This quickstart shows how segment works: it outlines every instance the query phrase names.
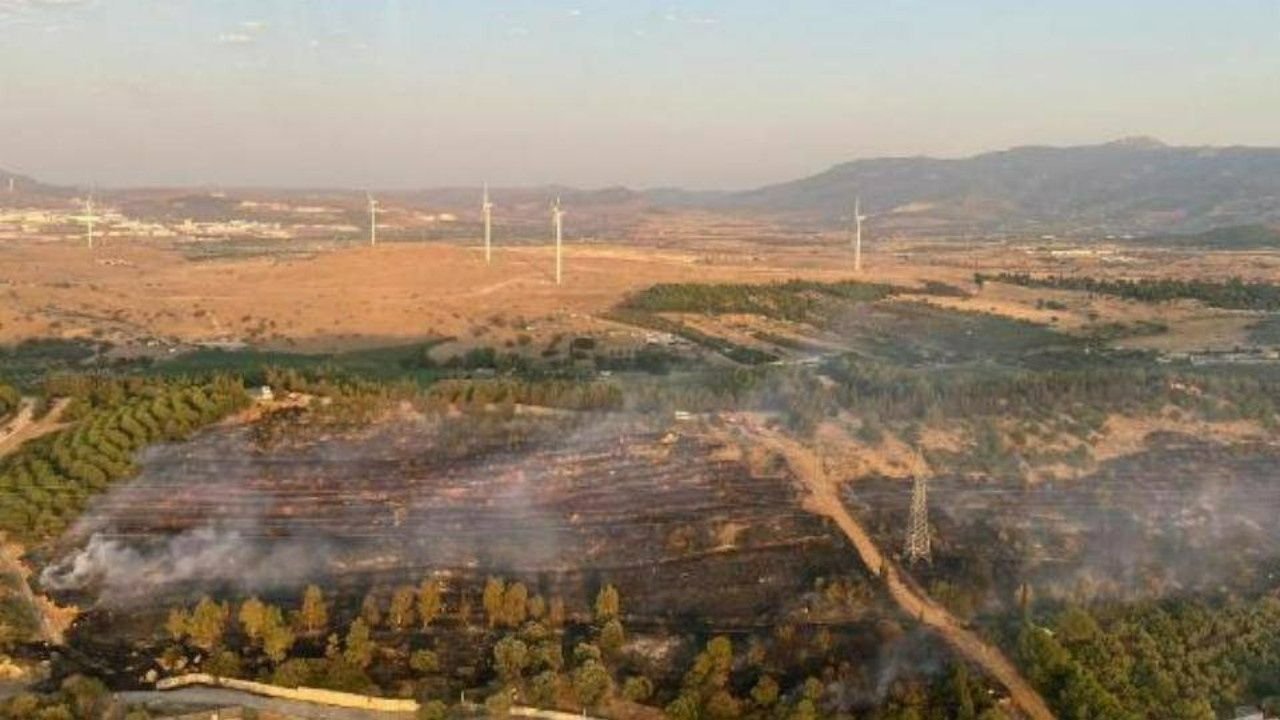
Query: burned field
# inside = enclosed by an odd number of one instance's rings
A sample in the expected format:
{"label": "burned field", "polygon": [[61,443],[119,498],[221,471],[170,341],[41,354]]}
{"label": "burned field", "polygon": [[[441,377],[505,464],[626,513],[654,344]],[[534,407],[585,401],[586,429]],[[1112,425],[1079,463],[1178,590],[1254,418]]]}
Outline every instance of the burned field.
{"label": "burned field", "polygon": [[367,589],[437,575],[456,593],[476,589],[491,573],[523,580],[545,594],[563,597],[570,609],[585,606],[602,582],[614,584],[627,598],[631,624],[666,624],[693,617],[711,628],[748,627],[777,620],[818,578],[856,572],[856,557],[827,523],[800,510],[785,468],[756,473],[728,450],[696,437],[654,432],[617,417],[585,427],[553,422],[521,448],[450,456],[440,448],[442,434],[436,421],[403,417],[354,436],[263,448],[247,427],[211,429],[185,444],[156,446],[143,453],[139,477],[104,494],[60,541],[42,580],[45,590],[88,606],[157,609],[211,591],[292,595],[306,582],[317,582],[354,604]]}
{"label": "burned field", "polygon": [[[935,564],[915,568],[918,577],[965,615],[999,614],[1015,608],[1023,584],[1040,599],[1059,602],[1128,601],[1209,593],[1266,591],[1273,583],[1280,546],[1276,517],[1280,516],[1280,490],[1273,480],[1280,449],[1269,443],[1222,444],[1165,432],[1151,437],[1143,451],[1110,460],[1080,478],[1028,484],[1017,479],[944,475],[930,481],[930,519],[934,528]],[[909,484],[889,478],[864,478],[846,487],[845,500],[863,515],[885,546],[899,546],[910,499]]]}

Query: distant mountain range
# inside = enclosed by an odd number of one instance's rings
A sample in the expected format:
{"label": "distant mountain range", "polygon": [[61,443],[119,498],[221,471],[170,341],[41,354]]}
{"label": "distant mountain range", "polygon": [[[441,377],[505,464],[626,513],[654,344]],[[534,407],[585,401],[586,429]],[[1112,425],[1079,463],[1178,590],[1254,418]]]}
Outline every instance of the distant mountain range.
{"label": "distant mountain range", "polygon": [[[1161,236],[1203,233],[1214,229],[1255,226],[1253,230],[1225,238],[1230,243],[1267,241],[1280,225],[1280,148],[1226,147],[1171,147],[1150,138],[1132,138],[1100,145],[1072,147],[1022,147],[960,159],[918,157],[867,159],[843,163],[811,177],[740,192],[697,192],[668,188],[640,191],[617,188],[581,190],[559,187],[495,189],[495,201],[516,214],[541,217],[549,197],[562,194],[571,211],[606,225],[621,216],[634,217],[648,209],[696,208],[729,213],[781,217],[806,225],[834,227],[850,222],[854,198],[859,196],[871,231],[925,234],[996,234]],[[441,188],[384,194],[387,199],[409,204],[464,210],[479,202],[475,188]],[[20,200],[71,198],[76,190],[43,184],[17,175]],[[192,213],[188,197],[164,197],[165,207],[147,207],[156,214]],[[144,196],[151,205],[170,192],[114,190],[109,193],[127,207],[130,195]],[[220,199],[215,214],[229,211],[235,203]],[[10,176],[0,169],[0,194]],[[347,195],[351,191],[319,191],[320,195]],[[273,191],[244,191],[260,197]],[[289,191],[314,196],[318,191]]]}
{"label": "distant mountain range", "polygon": [[948,232],[1124,233],[1141,235],[1170,232],[1198,232],[1219,227],[1280,222],[1280,148],[1223,147],[1170,147],[1150,138],[1132,138],[1101,145],[1062,148],[1023,147],[961,159],[907,158],[864,159],[841,164],[814,176],[744,192],[713,195],[658,191],[654,199],[661,202],[775,213],[836,224],[852,216],[854,196],[860,196],[870,223],[888,229]]}

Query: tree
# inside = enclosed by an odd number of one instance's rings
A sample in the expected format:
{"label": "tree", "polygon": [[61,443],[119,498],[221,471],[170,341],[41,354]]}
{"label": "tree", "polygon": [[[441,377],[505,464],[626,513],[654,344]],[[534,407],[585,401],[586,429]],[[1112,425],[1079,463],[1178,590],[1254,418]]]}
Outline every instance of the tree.
{"label": "tree", "polygon": [[503,597],[502,615],[506,624],[511,627],[518,627],[525,621],[527,614],[528,591],[524,583],[516,582],[506,588]]}
{"label": "tree", "polygon": [[778,701],[780,688],[775,680],[770,675],[762,675],[751,690],[751,696],[752,700],[759,708],[767,710],[775,705]]}
{"label": "tree", "polygon": [[637,703],[641,703],[648,699],[653,693],[654,688],[652,682],[646,677],[642,675],[631,675],[624,681],[621,692],[622,696],[629,701]]}
{"label": "tree", "polygon": [[613,659],[620,652],[625,640],[625,633],[621,622],[616,619],[610,619],[601,627],[598,641],[601,651],[605,658]]}
{"label": "tree", "polygon": [[319,587],[310,583],[305,589],[299,614],[299,619],[302,627],[307,634],[324,633],[328,623],[328,609],[323,597],[323,593]]}
{"label": "tree", "polygon": [[579,702],[586,708],[595,708],[607,697],[612,687],[612,679],[604,665],[597,660],[587,660],[574,671],[572,677],[574,692]]}
{"label": "tree", "polygon": [[374,649],[370,636],[369,626],[363,618],[358,618],[352,622],[346,637],[343,658],[347,663],[362,669],[367,667],[372,660]]}
{"label": "tree", "polygon": [[496,670],[504,683],[513,684],[519,682],[525,669],[529,662],[529,653],[528,646],[521,640],[509,636],[499,640],[495,645],[493,651]]}
{"label": "tree", "polygon": [[266,612],[266,605],[254,595],[244,601],[241,605],[238,615],[238,620],[245,635],[252,643],[258,643],[262,638]]}
{"label": "tree", "polygon": [[387,617],[387,624],[390,629],[398,631],[404,630],[412,624],[416,594],[413,587],[406,585],[396,589],[392,596]]}
{"label": "tree", "polygon": [[190,615],[186,610],[179,608],[169,610],[165,625],[165,630],[175,642],[180,642],[183,638],[187,636],[190,623]]}
{"label": "tree", "polygon": [[546,601],[539,594],[534,594],[529,599],[527,605],[527,613],[528,617],[534,620],[540,620],[546,615],[547,607]]}
{"label": "tree", "polygon": [[192,613],[188,630],[192,643],[197,647],[210,652],[214,650],[221,642],[229,614],[229,610],[226,605],[221,605],[215,602],[209,596],[204,596],[199,602]]}
{"label": "tree", "polygon": [[556,629],[563,627],[566,617],[566,613],[563,599],[559,597],[553,597],[550,603],[547,616],[548,624],[551,628]]}
{"label": "tree", "polygon": [[377,627],[381,622],[381,614],[380,605],[374,590],[371,589],[364,597],[361,605],[360,616],[366,625],[366,629]]}
{"label": "tree", "polygon": [[610,620],[618,619],[620,611],[620,596],[614,585],[606,584],[598,592],[595,604],[595,618],[597,625],[602,625]]}
{"label": "tree", "polygon": [[412,652],[409,663],[411,669],[420,674],[429,674],[438,672],[439,668],[439,662],[437,654],[431,650],[423,649]]}
{"label": "tree", "polygon": [[948,682],[951,698],[950,703],[955,720],[976,720],[977,715],[970,685],[967,667],[964,662],[953,662]]}
{"label": "tree", "polygon": [[286,659],[296,639],[293,629],[286,623],[281,608],[274,606],[267,606],[264,616],[262,635],[263,651],[273,663],[279,664]]}
{"label": "tree", "polygon": [[501,579],[491,577],[486,580],[482,595],[482,606],[486,616],[487,623],[490,628],[496,627],[503,620],[505,585]]}
{"label": "tree", "polygon": [[423,580],[419,586],[417,593],[417,610],[422,629],[425,630],[442,613],[442,594],[439,582],[432,580]]}
{"label": "tree", "polygon": [[505,686],[487,698],[484,703],[487,717],[505,718],[509,716],[512,703],[512,689]]}
{"label": "tree", "polygon": [[554,670],[546,670],[534,676],[531,682],[528,695],[531,703],[538,707],[551,707],[556,705],[560,682],[560,676]]}

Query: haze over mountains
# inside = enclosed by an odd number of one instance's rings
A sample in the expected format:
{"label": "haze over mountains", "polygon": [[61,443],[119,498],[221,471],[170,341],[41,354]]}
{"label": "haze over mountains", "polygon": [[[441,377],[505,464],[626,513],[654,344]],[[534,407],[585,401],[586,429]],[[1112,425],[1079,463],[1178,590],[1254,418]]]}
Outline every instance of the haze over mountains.
{"label": "haze over mountains", "polygon": [[[1029,146],[953,160],[922,157],[865,159],[842,163],[813,176],[741,192],[699,192],[671,189],[636,191],[619,188],[576,190],[561,187],[494,189],[499,201],[536,211],[547,193],[563,195],[568,203],[593,212],[650,208],[701,208],[724,212],[786,216],[807,223],[831,227],[849,221],[854,197],[859,195],[871,225],[883,231],[950,234],[977,233],[1096,234],[1133,234],[1196,233],[1220,227],[1280,224],[1280,148],[1228,147],[1171,147],[1150,138],[1131,138],[1100,145],[1058,148]],[[475,189],[439,188],[387,194],[408,202],[465,208],[475,204]],[[18,177],[25,198],[68,198],[68,189],[44,185]],[[0,183],[9,175],[0,170]]]}

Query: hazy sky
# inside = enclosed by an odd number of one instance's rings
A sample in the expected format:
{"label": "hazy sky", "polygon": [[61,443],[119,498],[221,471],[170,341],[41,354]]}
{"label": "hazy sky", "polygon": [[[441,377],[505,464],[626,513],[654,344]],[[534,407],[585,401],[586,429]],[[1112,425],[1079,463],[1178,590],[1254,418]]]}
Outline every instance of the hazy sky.
{"label": "hazy sky", "polygon": [[711,0],[657,3],[638,0],[425,0],[0,0],[0,166],[50,180],[88,184],[272,184],[404,187],[490,183],[740,188],[806,175],[847,159],[883,155],[962,155],[1021,144],[1085,144],[1141,133],[1179,144],[1280,145],[1280,0],[878,0]]}

